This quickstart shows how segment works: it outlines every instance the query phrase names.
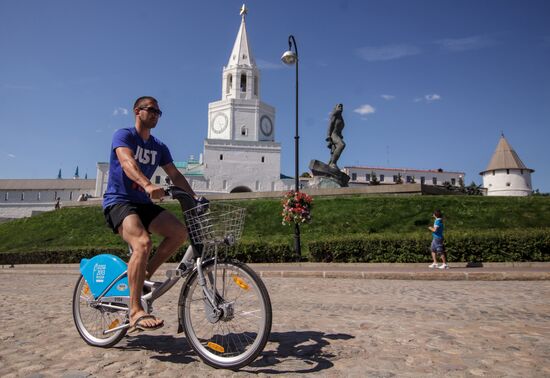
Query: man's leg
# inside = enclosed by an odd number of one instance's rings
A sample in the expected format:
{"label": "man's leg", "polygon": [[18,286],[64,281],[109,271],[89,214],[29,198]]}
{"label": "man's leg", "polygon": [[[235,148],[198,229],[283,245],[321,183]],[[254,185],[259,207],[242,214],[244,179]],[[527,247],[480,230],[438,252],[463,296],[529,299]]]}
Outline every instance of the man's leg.
{"label": "man's leg", "polygon": [[[133,325],[138,318],[146,314],[141,304],[141,296],[147,263],[150,252],[152,248],[152,243],[148,233],[137,214],[129,214],[124,220],[119,228],[119,233],[122,237],[132,248],[132,253],[128,265],[128,278],[130,289],[130,324]],[[145,327],[154,327],[164,322],[159,319],[148,318],[139,323]]]}
{"label": "man's leg", "polygon": [[147,278],[150,278],[159,267],[171,256],[175,253],[180,246],[184,243],[187,238],[187,231],[185,226],[171,213],[167,211],[164,211],[155,217],[149,226],[149,231],[164,237],[155,254],[151,259],[147,267]]}

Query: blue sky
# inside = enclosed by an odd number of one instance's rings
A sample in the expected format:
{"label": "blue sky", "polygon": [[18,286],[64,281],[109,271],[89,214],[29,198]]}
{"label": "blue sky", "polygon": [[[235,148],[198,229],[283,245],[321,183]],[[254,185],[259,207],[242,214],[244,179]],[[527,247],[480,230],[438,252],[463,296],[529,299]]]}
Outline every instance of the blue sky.
{"label": "blue sky", "polygon": [[[550,1],[431,0],[269,1],[248,1],[247,28],[252,51],[261,69],[261,99],[276,108],[275,139],[282,144],[282,172],[291,176],[294,171],[294,69],[280,63],[290,33],[296,37],[300,59],[300,172],[306,171],[310,159],[329,160],[324,141],[329,114],[336,103],[344,103],[346,149],[339,162],[339,166],[362,165],[465,171],[466,183],[482,181],[478,173],[486,168],[502,131],[527,166],[534,169],[533,187],[550,193]],[[81,176],[95,177],[97,161],[107,161],[113,130],[134,125],[130,110],[134,99],[142,95],[157,96],[164,114],[154,133],[168,144],[176,161],[199,155],[207,132],[207,103],[220,100],[222,67],[227,63],[239,26],[241,1],[0,1],[0,129],[0,178],[55,178],[60,168],[64,177],[71,177],[78,165]]]}

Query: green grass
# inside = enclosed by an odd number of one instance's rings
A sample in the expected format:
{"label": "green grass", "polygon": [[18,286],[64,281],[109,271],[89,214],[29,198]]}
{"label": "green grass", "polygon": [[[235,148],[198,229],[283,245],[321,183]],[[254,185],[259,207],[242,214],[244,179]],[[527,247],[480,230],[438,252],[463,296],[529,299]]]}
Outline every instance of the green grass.
{"label": "green grass", "polygon": [[[308,242],[338,235],[369,234],[429,234],[427,228],[432,222],[431,214],[435,208],[441,208],[445,216],[447,230],[452,233],[464,231],[545,228],[550,226],[550,197],[525,197],[519,198],[452,196],[365,196],[359,197],[319,197],[314,199],[313,222],[301,226],[302,241],[306,250]],[[43,250],[89,247],[101,248],[108,247],[125,247],[124,243],[106,227],[100,207],[61,208],[61,210],[0,224],[0,252],[29,252]],[[282,226],[280,214],[282,208],[279,200],[262,200],[235,201],[231,203],[248,208],[243,241],[287,242],[292,246],[294,227]],[[179,216],[179,206],[173,202],[163,205]]]}

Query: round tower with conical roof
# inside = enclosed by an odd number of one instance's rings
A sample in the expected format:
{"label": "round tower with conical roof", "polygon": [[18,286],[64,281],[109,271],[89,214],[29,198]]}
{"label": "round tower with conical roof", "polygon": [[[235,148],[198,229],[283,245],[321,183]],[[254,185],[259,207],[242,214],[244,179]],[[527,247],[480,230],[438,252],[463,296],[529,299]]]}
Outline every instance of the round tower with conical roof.
{"label": "round tower with conical roof", "polygon": [[487,191],[487,195],[492,196],[526,196],[532,194],[531,174],[535,170],[526,167],[517,154],[502,134],[495,151],[486,169],[480,173],[483,179],[483,186]]}

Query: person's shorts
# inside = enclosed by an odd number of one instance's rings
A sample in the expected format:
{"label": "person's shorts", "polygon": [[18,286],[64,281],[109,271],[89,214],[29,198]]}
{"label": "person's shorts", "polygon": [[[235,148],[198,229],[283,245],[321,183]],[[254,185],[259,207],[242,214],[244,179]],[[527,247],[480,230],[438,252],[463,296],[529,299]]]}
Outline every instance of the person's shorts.
{"label": "person's shorts", "polygon": [[121,203],[112,205],[104,209],[104,214],[107,224],[113,231],[113,233],[118,234],[118,228],[126,217],[132,214],[138,215],[145,229],[149,232],[149,226],[154,219],[166,209],[152,203],[147,204],[131,203]]}
{"label": "person's shorts", "polygon": [[434,237],[431,244],[431,251],[440,254],[445,253],[445,250],[443,238],[436,238]]}

